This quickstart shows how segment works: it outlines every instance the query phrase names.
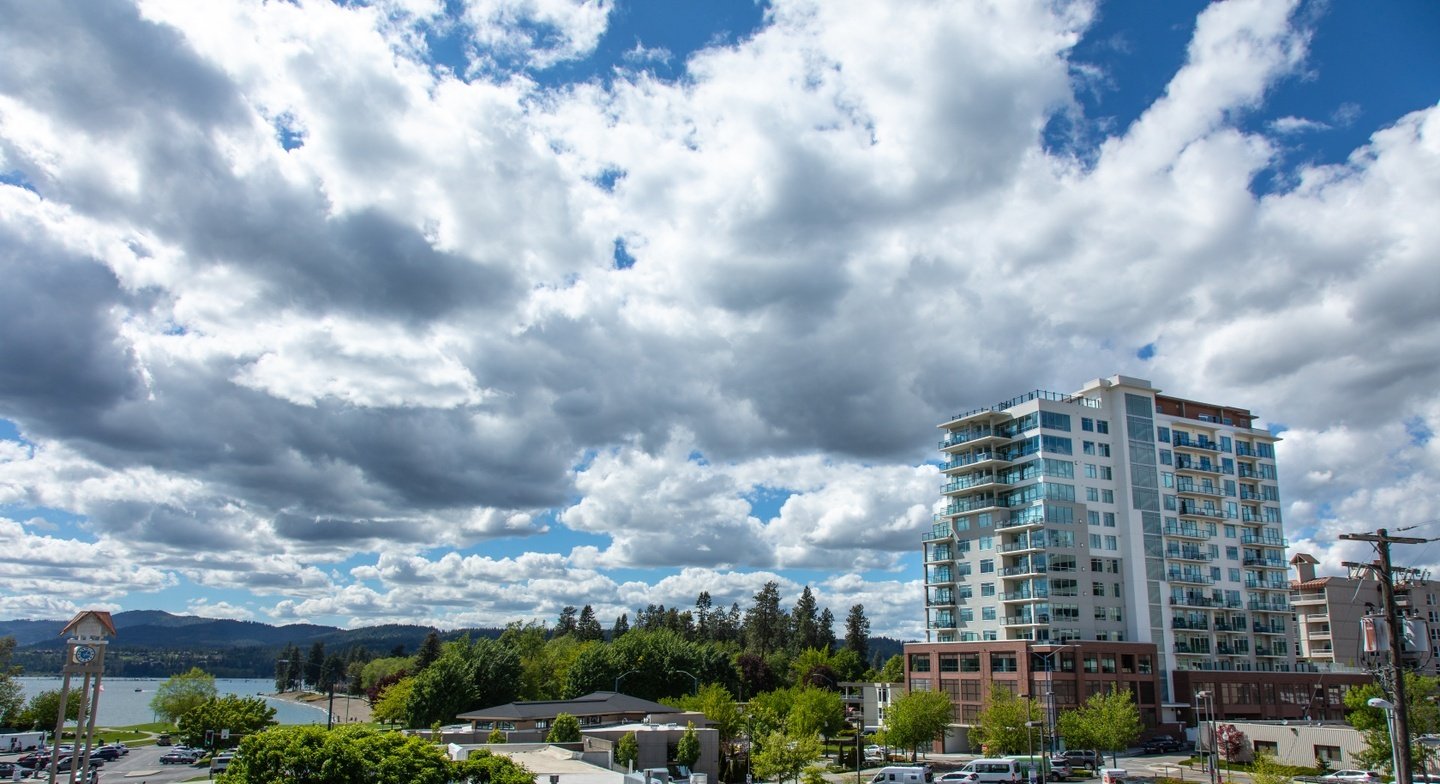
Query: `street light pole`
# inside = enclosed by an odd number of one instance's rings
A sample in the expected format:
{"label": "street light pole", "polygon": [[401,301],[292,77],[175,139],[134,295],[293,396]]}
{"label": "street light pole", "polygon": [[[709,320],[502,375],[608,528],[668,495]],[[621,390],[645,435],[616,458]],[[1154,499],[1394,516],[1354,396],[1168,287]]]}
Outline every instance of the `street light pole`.
{"label": "street light pole", "polygon": [[638,669],[633,669],[621,674],[614,679],[614,686],[613,690],[618,694],[621,680],[630,674],[638,672]]}
{"label": "street light pole", "polygon": [[673,672],[689,676],[692,680],[693,687],[695,695],[698,695],[698,677],[684,670],[673,670]]}
{"label": "street light pole", "polygon": [[[1215,717],[1215,696],[1213,691],[1207,690],[1194,693],[1197,703],[1208,704],[1208,713],[1197,715],[1197,730],[1201,724],[1208,728],[1207,765],[1211,784],[1219,784],[1218,757],[1218,750],[1216,746]],[[1208,714],[1208,723],[1204,720]]]}
{"label": "street light pole", "polygon": [[1400,769],[1399,762],[1401,751],[1401,744],[1396,742],[1396,713],[1395,704],[1387,700],[1377,697],[1368,699],[1367,703],[1370,707],[1382,709],[1386,713],[1387,729],[1390,735],[1392,758],[1392,772],[1396,772],[1397,777]]}

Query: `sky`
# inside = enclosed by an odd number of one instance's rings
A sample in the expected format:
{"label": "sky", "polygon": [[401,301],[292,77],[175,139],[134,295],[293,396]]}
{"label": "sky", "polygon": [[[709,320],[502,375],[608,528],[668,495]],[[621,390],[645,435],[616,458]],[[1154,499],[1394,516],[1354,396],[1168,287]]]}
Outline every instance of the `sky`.
{"label": "sky", "polygon": [[[1169,2],[826,0],[380,0],[376,2],[100,1],[12,4],[0,31],[0,618],[66,618],[79,609],[147,609],[284,624],[486,626],[557,619],[563,607],[591,605],[603,624],[652,603],[688,609],[702,590],[726,607],[777,581],[787,608],[807,585],[839,621],[861,603],[876,635],[924,638],[920,542],[940,501],[936,424],[1035,388],[1064,392],[1117,373],[1148,379],[1169,395],[1248,407],[1276,432],[1286,535],[1331,574],[1370,550],[1337,534],[1387,529],[1440,538],[1440,48],[1440,6],[1427,0]],[[1396,563],[1440,569],[1439,543],[1397,547]]]}

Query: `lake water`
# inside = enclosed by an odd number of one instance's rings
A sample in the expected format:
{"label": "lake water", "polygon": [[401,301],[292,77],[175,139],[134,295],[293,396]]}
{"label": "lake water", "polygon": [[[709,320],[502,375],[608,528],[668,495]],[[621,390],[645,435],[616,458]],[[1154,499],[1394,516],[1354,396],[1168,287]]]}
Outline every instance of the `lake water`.
{"label": "lake water", "polygon": [[[121,726],[148,723],[158,720],[149,705],[159,686],[167,679],[107,677],[103,679],[97,714],[97,726]],[[283,725],[325,723],[327,714],[323,706],[318,707],[267,696],[274,688],[274,681],[266,679],[221,679],[214,681],[219,695],[233,694],[246,697],[257,696],[264,698],[269,706],[276,709],[275,719]],[[62,678],[21,677],[16,679],[21,685],[25,699],[42,691],[61,689]],[[72,693],[82,685],[83,678],[72,678]]]}

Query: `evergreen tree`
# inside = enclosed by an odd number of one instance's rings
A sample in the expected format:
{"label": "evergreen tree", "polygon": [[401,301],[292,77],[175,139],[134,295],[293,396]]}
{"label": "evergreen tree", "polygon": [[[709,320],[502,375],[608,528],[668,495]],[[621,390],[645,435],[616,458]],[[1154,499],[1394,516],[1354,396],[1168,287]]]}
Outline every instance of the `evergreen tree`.
{"label": "evergreen tree", "polygon": [[868,641],[870,634],[870,623],[864,612],[863,604],[856,604],[851,607],[846,620],[845,647],[857,654],[861,661],[867,661],[869,657],[868,648]]}
{"label": "evergreen tree", "polygon": [[818,615],[818,607],[813,593],[808,585],[803,588],[801,595],[792,609],[790,626],[791,634],[787,646],[793,653],[819,647]]}
{"label": "evergreen tree", "polygon": [[286,648],[284,657],[287,662],[286,677],[287,691],[297,690],[302,686],[304,664],[299,646],[292,643]]}
{"label": "evergreen tree", "polygon": [[778,582],[768,581],[755,596],[751,608],[746,612],[743,631],[745,648],[749,651],[765,656],[784,647],[786,628],[786,617],[781,608]]}
{"label": "evergreen tree", "polygon": [[441,644],[438,632],[432,629],[427,635],[416,655],[415,667],[413,671],[418,673],[433,664],[441,655]]}
{"label": "evergreen tree", "polygon": [[602,641],[604,637],[604,632],[597,619],[591,605],[587,604],[582,609],[576,627],[576,636],[583,641]]}
{"label": "evergreen tree", "polygon": [[611,640],[613,641],[629,631],[629,627],[628,614],[622,613],[615,621],[611,631]]}
{"label": "evergreen tree", "polygon": [[344,683],[346,679],[346,667],[345,660],[338,654],[332,654],[326,657],[322,669],[319,685],[327,689],[333,689],[338,684]]}
{"label": "evergreen tree", "polygon": [[828,651],[833,651],[836,646],[836,637],[834,627],[834,616],[828,607],[821,611],[818,630],[818,645]]}
{"label": "evergreen tree", "polygon": [[711,617],[713,613],[712,598],[708,591],[701,591],[696,600],[694,615],[696,634],[696,639],[701,642],[714,642],[713,623]]}
{"label": "evergreen tree", "polygon": [[324,643],[317,641],[311,647],[309,654],[305,662],[305,679],[311,688],[317,688],[321,683],[325,661]]}
{"label": "evergreen tree", "polygon": [[562,610],[557,621],[556,626],[552,633],[552,638],[556,638],[575,633],[577,628],[576,611],[576,607],[567,605]]}

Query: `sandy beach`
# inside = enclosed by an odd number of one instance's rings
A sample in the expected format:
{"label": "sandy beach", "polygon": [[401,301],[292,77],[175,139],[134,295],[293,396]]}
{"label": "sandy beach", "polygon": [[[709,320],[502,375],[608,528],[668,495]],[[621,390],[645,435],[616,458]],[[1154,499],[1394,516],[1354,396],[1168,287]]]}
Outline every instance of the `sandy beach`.
{"label": "sandy beach", "polygon": [[[334,724],[355,723],[367,723],[373,720],[371,707],[363,697],[353,697],[338,693],[333,697],[333,720]],[[273,695],[277,698],[315,706],[323,710],[329,706],[330,697],[328,693],[301,691],[293,692],[284,692]]]}

